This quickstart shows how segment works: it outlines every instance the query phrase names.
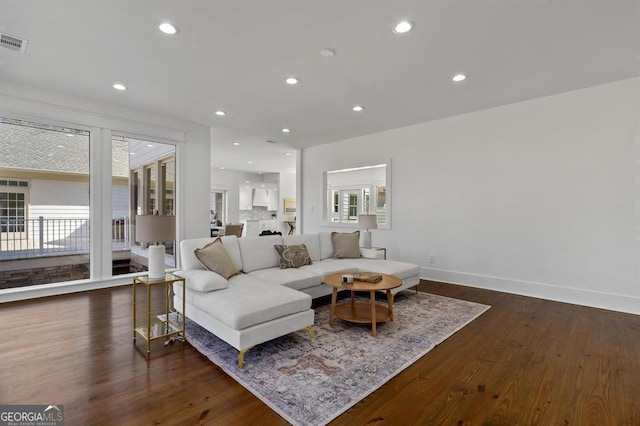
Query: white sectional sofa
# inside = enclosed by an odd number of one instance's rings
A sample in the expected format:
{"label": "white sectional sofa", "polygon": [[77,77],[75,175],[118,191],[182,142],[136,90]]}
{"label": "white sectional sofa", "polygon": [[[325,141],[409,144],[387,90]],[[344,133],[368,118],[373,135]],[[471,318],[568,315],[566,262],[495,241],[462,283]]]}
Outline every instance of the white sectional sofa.
{"label": "white sectional sofa", "polygon": [[[217,273],[207,270],[194,254],[194,250],[213,242],[216,238],[206,238],[185,240],[180,243],[182,270],[174,273],[186,278],[186,316],[238,350],[238,365],[243,368],[244,353],[253,346],[306,327],[311,339],[315,313],[311,308],[312,299],[331,294],[333,288],[323,283],[323,277],[336,272],[378,272],[396,276],[402,280],[402,284],[394,293],[419,284],[418,265],[381,259],[378,251],[362,249],[363,258],[335,258],[331,233],[309,234],[285,236],[274,235],[238,238],[234,236],[221,237],[222,243],[237,270],[241,272],[226,279]],[[306,245],[312,264],[294,268],[281,269],[279,256],[274,245],[301,245]],[[182,283],[177,281],[174,285],[174,307],[182,308]]]}

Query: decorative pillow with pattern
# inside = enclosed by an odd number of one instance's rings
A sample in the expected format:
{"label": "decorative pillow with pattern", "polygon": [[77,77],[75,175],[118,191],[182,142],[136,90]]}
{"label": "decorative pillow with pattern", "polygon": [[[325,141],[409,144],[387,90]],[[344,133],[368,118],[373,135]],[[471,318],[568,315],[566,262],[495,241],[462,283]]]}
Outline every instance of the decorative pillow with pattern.
{"label": "decorative pillow with pattern", "polygon": [[331,237],[334,251],[333,258],[360,258],[361,254],[359,244],[360,231],[356,231],[352,233],[345,233],[331,232]]}
{"label": "decorative pillow with pattern", "polygon": [[300,245],[273,245],[277,253],[278,253],[280,266],[281,269],[296,268],[306,265],[312,265],[312,260],[304,243]]}
{"label": "decorative pillow with pattern", "polygon": [[234,264],[233,261],[224,247],[220,238],[217,239],[201,248],[195,249],[194,253],[196,257],[207,270],[217,273],[226,279],[228,279],[232,276],[239,273]]}

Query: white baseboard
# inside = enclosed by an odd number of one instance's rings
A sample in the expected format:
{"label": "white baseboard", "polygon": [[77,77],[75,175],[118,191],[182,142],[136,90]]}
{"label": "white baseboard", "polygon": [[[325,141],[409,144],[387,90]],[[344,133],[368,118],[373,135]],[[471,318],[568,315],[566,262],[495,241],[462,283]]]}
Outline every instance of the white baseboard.
{"label": "white baseboard", "polygon": [[104,288],[119,286],[127,284],[131,284],[133,278],[125,276],[120,276],[112,279],[100,281],[89,281],[87,280],[72,282],[55,283],[22,287],[12,288],[0,290],[0,303],[10,302],[51,296],[60,295],[78,292],[94,290]]}
{"label": "white baseboard", "polygon": [[499,277],[421,267],[420,272],[421,279],[499,291],[514,294],[567,303],[592,307],[633,314],[640,315],[640,298],[631,296],[593,291],[535,282],[510,279]]}

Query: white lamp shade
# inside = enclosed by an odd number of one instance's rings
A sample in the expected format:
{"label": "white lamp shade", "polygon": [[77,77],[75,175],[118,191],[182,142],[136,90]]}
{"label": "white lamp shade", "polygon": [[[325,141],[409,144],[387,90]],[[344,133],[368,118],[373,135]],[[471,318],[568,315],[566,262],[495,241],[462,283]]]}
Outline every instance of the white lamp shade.
{"label": "white lamp shade", "polygon": [[363,215],[358,215],[358,228],[361,229],[377,229],[377,215],[367,214]]}

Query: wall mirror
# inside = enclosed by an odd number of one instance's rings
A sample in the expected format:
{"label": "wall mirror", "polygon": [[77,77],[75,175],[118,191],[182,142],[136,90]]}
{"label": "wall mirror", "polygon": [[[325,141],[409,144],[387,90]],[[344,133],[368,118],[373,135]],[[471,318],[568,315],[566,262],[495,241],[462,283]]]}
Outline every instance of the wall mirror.
{"label": "wall mirror", "polygon": [[323,218],[327,225],[333,226],[358,227],[358,214],[375,214],[377,218],[377,227],[383,229],[390,229],[391,219],[391,201],[390,186],[391,167],[390,160],[357,167],[325,171],[324,176],[325,198],[323,210],[324,214]]}

